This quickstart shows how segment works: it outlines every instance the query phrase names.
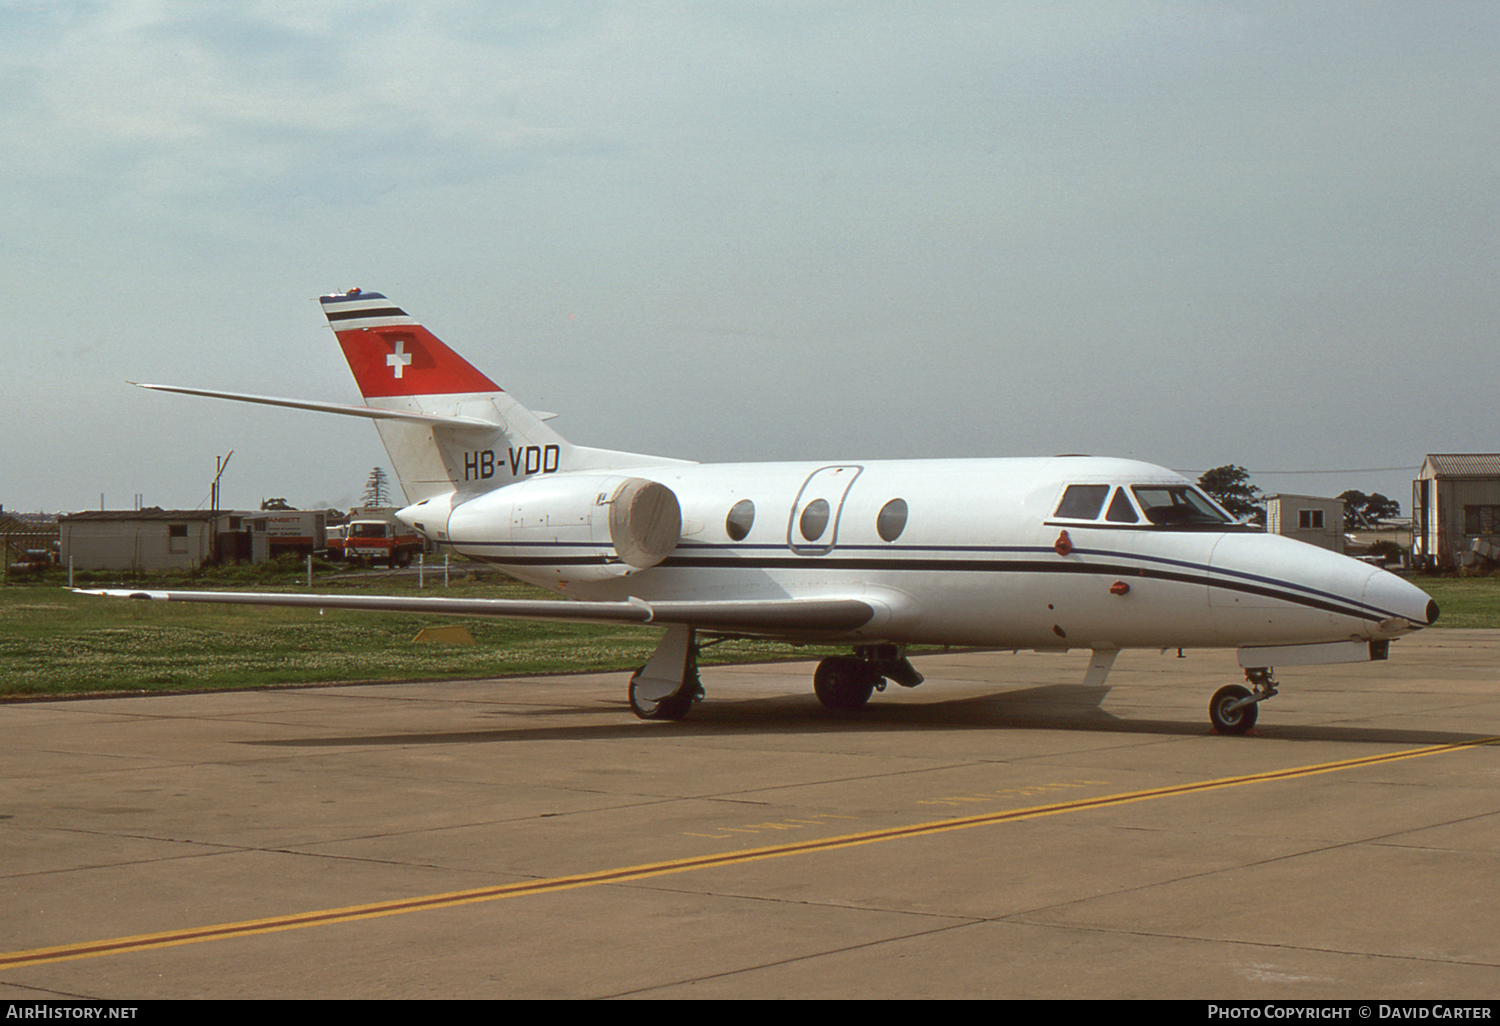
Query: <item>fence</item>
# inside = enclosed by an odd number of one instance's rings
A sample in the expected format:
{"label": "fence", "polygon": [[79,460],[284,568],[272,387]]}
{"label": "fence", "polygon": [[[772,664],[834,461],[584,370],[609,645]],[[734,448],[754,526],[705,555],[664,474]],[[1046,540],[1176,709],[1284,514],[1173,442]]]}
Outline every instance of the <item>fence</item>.
{"label": "fence", "polygon": [[31,532],[8,530],[0,530],[0,584],[18,583],[35,577],[36,570],[18,565],[30,563],[29,557],[36,552],[45,553],[49,566],[57,559],[59,535],[56,530]]}

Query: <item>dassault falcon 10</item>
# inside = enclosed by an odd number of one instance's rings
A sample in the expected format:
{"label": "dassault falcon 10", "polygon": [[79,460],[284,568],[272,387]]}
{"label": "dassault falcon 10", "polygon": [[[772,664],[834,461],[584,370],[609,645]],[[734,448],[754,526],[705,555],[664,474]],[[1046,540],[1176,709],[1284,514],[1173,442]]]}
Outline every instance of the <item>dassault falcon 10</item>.
{"label": "dassault falcon 10", "polygon": [[381,434],[408,503],[396,516],[432,542],[578,601],[465,599],[117,590],[105,594],[183,601],[356,608],[573,621],[649,623],[666,626],[665,636],[627,688],[631,709],[645,719],[680,719],[703,694],[696,667],[698,634],[750,636],[849,646],[853,653],[822,659],[813,678],[816,695],[830,710],[858,709],[889,681],[912,688],[924,679],[905,654],[913,644],[1092,651],[1084,683],[1101,686],[1121,648],[1236,648],[1249,685],[1229,684],[1212,695],[1209,718],[1221,733],[1245,733],[1276,689],[1271,667],[1386,658],[1390,641],[1434,622],[1439,609],[1424,592],[1385,570],[1237,522],[1182,475],[1139,461],[1086,457],[707,464],[573,445],[386,297],[356,289],[320,299],[366,404],[354,406],[159,385],[145,388],[368,418]]}

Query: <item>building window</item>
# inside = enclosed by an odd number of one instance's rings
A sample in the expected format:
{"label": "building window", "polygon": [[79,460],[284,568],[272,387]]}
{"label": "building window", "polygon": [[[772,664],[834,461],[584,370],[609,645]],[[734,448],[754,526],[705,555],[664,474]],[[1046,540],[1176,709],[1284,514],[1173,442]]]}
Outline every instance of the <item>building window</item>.
{"label": "building window", "polygon": [[1464,534],[1469,535],[1483,535],[1500,534],[1500,505],[1465,505],[1464,510]]}
{"label": "building window", "polygon": [[169,554],[186,554],[188,550],[188,528],[186,524],[170,524],[169,529]]}
{"label": "building window", "polygon": [[1308,530],[1320,530],[1324,528],[1324,511],[1320,509],[1301,509],[1298,514],[1299,520],[1298,525],[1299,529]]}

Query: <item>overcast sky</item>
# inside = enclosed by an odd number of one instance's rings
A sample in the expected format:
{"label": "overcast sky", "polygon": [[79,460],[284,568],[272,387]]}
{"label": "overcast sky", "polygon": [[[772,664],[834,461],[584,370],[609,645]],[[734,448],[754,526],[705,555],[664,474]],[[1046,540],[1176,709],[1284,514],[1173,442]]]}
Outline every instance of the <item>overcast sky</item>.
{"label": "overcast sky", "polygon": [[303,507],[357,502],[371,467],[390,463],[366,422],[146,392],[126,379],[348,402],[359,398],[314,296],[355,286],[386,293],[575,442],[710,461],[1089,453],[1136,457],[1187,472],[1240,463],[1266,492],[1382,491],[1409,506],[1411,479],[1425,452],[1497,450],[1497,242],[1500,238],[1500,3],[1190,0],[1065,2],[628,2],[0,0],[0,309],[7,327],[0,419],[0,503],[8,510],[64,509],[205,506],[216,457],[233,450],[224,504],[247,509],[274,495]]}

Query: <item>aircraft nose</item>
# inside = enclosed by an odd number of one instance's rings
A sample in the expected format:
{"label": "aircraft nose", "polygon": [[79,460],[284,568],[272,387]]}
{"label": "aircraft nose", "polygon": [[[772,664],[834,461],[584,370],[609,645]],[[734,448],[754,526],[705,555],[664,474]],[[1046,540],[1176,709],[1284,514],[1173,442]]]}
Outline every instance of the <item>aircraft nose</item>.
{"label": "aircraft nose", "polygon": [[1391,618],[1399,618],[1406,621],[1413,629],[1427,626],[1437,621],[1440,611],[1438,605],[1426,592],[1396,575],[1385,570],[1376,570],[1368,579],[1364,589],[1363,602],[1366,606]]}

